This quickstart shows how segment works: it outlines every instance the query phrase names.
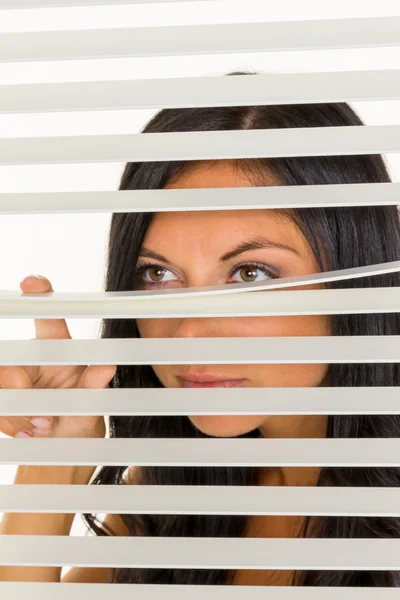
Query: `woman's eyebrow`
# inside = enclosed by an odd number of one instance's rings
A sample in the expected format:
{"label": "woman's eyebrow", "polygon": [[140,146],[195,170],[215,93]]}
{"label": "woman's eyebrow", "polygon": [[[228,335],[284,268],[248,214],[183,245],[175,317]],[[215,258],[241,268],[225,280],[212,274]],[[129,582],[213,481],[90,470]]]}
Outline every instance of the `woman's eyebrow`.
{"label": "woman's eyebrow", "polygon": [[[240,254],[250,250],[257,249],[277,248],[295,253],[299,256],[301,256],[299,251],[289,246],[278,242],[274,242],[265,238],[256,237],[240,244],[222,256],[219,262],[224,262]],[[165,262],[170,262],[166,257],[146,247],[142,247],[139,252],[139,256],[151,258]]]}
{"label": "woman's eyebrow", "polygon": [[162,255],[150,249],[143,246],[140,250],[138,256],[138,257],[142,257],[153,258],[153,259],[167,263],[173,267],[178,268],[175,264]]}
{"label": "woman's eyebrow", "polygon": [[284,244],[278,242],[274,242],[265,238],[258,237],[249,240],[240,244],[230,251],[225,254],[221,257],[220,262],[224,262],[242,253],[253,249],[257,249],[278,248],[283,250],[290,251],[300,256],[301,256],[300,252],[294,248]]}
{"label": "woman's eyebrow", "polygon": [[168,259],[154,251],[145,247],[142,247],[139,252],[139,256],[151,258],[165,262],[169,262]]}

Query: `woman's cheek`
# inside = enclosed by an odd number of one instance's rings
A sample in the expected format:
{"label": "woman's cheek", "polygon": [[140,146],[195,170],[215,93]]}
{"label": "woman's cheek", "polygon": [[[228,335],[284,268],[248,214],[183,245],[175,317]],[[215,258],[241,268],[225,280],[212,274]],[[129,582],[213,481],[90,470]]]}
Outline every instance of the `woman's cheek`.
{"label": "woman's cheek", "polygon": [[[267,337],[292,336],[304,336],[331,335],[331,315],[311,315],[306,316],[236,317],[209,318],[209,326],[205,325],[205,321],[202,317],[201,332],[212,337],[256,337],[263,336]],[[184,319],[160,319],[136,319],[137,325],[141,337],[174,337],[178,331],[181,338],[181,332],[179,328]]]}
{"label": "woman's cheek", "polygon": [[[330,335],[330,318],[326,315],[316,316],[260,317],[218,319],[222,325],[216,329],[217,336],[226,337],[243,337],[262,336],[269,337],[292,336],[319,336]],[[328,373],[329,364],[290,364],[281,363],[277,364],[252,365],[245,364],[230,365],[229,370],[233,378],[247,378],[247,387],[312,387],[320,385]],[[140,336],[152,338],[174,337],[176,319],[137,319]],[[154,365],[153,370],[164,387],[181,387],[173,374],[176,370],[173,365]]]}
{"label": "woman's cheek", "polygon": [[313,336],[330,335],[331,331],[331,321],[329,315],[308,315],[303,316],[298,316],[260,317],[248,318],[247,322],[241,327],[241,331],[246,332],[246,335],[277,337],[282,336]]}
{"label": "woman's cheek", "polygon": [[147,319],[141,318],[143,319],[136,319],[136,322],[140,337],[147,338],[169,337],[173,337],[173,333],[174,323],[175,319],[158,319],[160,318]]}

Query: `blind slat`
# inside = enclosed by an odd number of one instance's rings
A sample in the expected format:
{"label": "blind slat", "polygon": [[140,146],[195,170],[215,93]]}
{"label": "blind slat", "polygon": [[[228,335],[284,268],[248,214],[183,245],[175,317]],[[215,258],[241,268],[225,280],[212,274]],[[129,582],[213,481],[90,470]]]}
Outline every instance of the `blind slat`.
{"label": "blind slat", "polygon": [[[400,570],[400,539],[299,539],[61,536],[5,535],[0,544],[1,565],[226,569]],[[165,27],[11,33],[0,34],[0,61],[40,61],[302,50],[400,46],[400,17]],[[0,439],[0,463],[21,465],[186,466],[400,467],[400,438],[248,439],[91,439]],[[400,152],[400,125],[130,135],[76,136],[0,139],[0,165],[111,162],[380,154]],[[51,486],[0,486],[0,509],[13,512],[85,511],[178,514],[287,514],[375,516],[400,516],[400,488],[272,488],[193,488],[177,486]],[[276,364],[400,362],[400,335],[383,336],[275,337],[0,341],[0,365],[117,364]],[[272,77],[264,80],[254,75],[254,87],[239,91],[243,78],[214,78],[211,89],[198,94],[188,79],[168,88],[169,80],[143,82],[142,95],[131,100],[138,82],[104,82],[9,86],[0,103],[2,112],[115,109],[172,106],[225,106],[224,93],[238,106],[253,103],[240,93],[257,95],[257,102],[264,105],[262,84],[274,90],[268,97],[271,103],[344,101],[334,94],[350,94],[346,100],[400,97],[398,70],[369,77],[365,73],[351,80],[351,74],[317,78],[319,74],[282,76],[280,89],[274,86]],[[270,307],[261,294],[228,296],[214,286],[213,291],[224,295],[203,299],[204,288],[144,300],[127,308],[149,318],[172,316],[258,316],[296,314],[351,314],[357,312],[400,312],[400,289],[319,290],[319,294],[293,292],[270,295]],[[58,318],[65,309],[75,311],[71,316],[125,317],[126,303],[140,298],[129,294],[75,300],[57,295],[19,297],[16,305],[2,293],[0,305],[6,316],[44,316]],[[48,7],[126,3],[122,0],[17,0],[13,3],[0,0],[0,9]],[[327,281],[370,275],[374,269],[398,272],[400,261],[302,278],[302,286],[317,278]],[[363,412],[376,403],[379,387],[364,394],[361,387],[350,396]],[[67,203],[67,196],[19,195],[19,212],[24,212],[23,201],[46,201],[44,212],[53,210],[50,201]],[[300,590],[276,589],[277,598],[311,598],[312,589]],[[381,410],[390,406],[397,412],[396,387],[378,397]],[[386,197],[371,189],[370,204],[397,204],[391,186]],[[350,408],[346,391],[339,388],[332,395],[326,394],[332,410],[340,410],[336,395]],[[299,285],[292,279],[260,288],[270,290]],[[26,409],[32,409],[33,391],[19,397]],[[215,594],[234,596],[247,590],[219,589]],[[13,213],[13,199],[3,194],[5,212]],[[252,398],[260,406],[265,390],[257,389]],[[319,399],[305,388],[311,410]],[[132,402],[133,391],[125,390],[125,410]],[[368,204],[363,189],[356,198],[362,207]],[[293,389],[280,389],[293,406]],[[227,390],[225,410],[233,406],[231,390]],[[86,408],[95,406],[95,395],[86,395]],[[247,398],[244,388],[236,397],[237,404]],[[279,400],[279,393],[270,396],[272,410]],[[35,592],[50,593],[48,585],[41,584]],[[350,194],[340,206],[355,205]],[[85,598],[94,596],[94,587],[86,587]],[[112,390],[105,390],[111,411]],[[10,390],[0,401],[15,399]],[[331,590],[327,598],[337,598],[339,590]],[[154,585],[142,591],[153,597]],[[87,196],[89,209],[94,211],[93,198]],[[340,190],[332,191],[332,199],[338,201]],[[27,589],[21,586],[13,589],[23,595]],[[69,399],[51,390],[64,403]],[[357,597],[357,589],[351,589],[352,598]],[[308,92],[300,97],[299,86]],[[368,598],[368,590],[362,589],[363,598]],[[63,586],[67,596],[73,588]],[[111,196],[103,197],[110,207]],[[237,85],[235,94],[227,87]],[[111,593],[107,585],[101,593]],[[207,391],[208,402],[214,397]]]}
{"label": "blind slat", "polygon": [[0,193],[0,214],[76,213],[89,212],[153,212],[248,209],[307,207],[390,205],[398,205],[400,196],[400,183],[386,183],[371,183],[283,186],[268,186],[225,188],[159,189],[151,190],[129,190],[109,191]]}
{"label": "blind slat", "polygon": [[[0,582],[0,593],[6,597],[15,600],[54,600],[55,596],[61,600],[132,600],[133,596],[137,600],[195,600],[265,600],[266,596],[265,586],[207,585],[142,584],[127,584],[121,585],[107,584],[75,583],[71,586],[56,583],[22,582]],[[400,589],[387,587],[308,587],[268,586],[268,600],[320,600],[322,593],[325,600],[400,600]]]}
{"label": "blind slat", "polygon": [[235,106],[276,104],[333,102],[338,101],[387,100],[400,98],[400,70],[392,70],[303,73],[282,73],[247,75],[244,86],[242,76],[221,77],[217,76],[153,79],[148,80],[79,82],[7,85],[1,86],[0,105],[0,113],[100,110],[111,109],[135,109],[222,106]]}
{"label": "blind slat", "polygon": [[0,295],[0,317],[17,318],[64,318],[68,317],[105,318],[169,318],[212,317],[281,316],[332,314],[354,314],[400,312],[400,287],[379,288],[379,295],[375,288],[359,288],[312,290],[276,291],[267,295],[262,291],[254,291],[250,293],[180,297],[161,298],[155,299],[131,300],[114,297],[106,299],[80,301],[72,300],[61,302],[55,298],[56,294],[48,299],[34,299],[30,302],[15,291],[15,300],[2,300]]}
{"label": "blind slat", "polygon": [[93,162],[159,161],[275,157],[344,155],[390,153],[400,152],[400,125],[370,125],[358,126],[319,127],[240,130],[206,131],[161,133],[100,135],[20,138],[0,138],[0,164],[6,165],[19,164],[47,164]]}
{"label": "blind slat", "polygon": [[400,45],[400,17],[370,17],[339,19],[278,22],[173,26],[61,31],[49,31],[14,33],[1,33],[0,38],[0,61],[34,61],[134,57],[256,52],[375,47]]}
{"label": "blind slat", "polygon": [[400,363],[400,335],[380,335],[374,336],[363,335],[359,336],[314,336],[246,337],[146,338],[90,339],[61,339],[0,340],[0,365],[6,366],[15,365],[122,365],[188,364],[297,364],[317,363]]}
{"label": "blind slat", "polygon": [[135,303],[144,299],[164,301],[180,297],[186,299],[192,296],[225,295],[261,290],[277,290],[296,286],[330,282],[383,274],[400,272],[400,261],[390,261],[392,262],[381,263],[359,267],[314,273],[292,277],[263,280],[259,282],[223,284],[210,286],[194,286],[186,288],[171,288],[164,290],[135,290],[119,292],[94,292],[87,293],[63,292],[29,295],[14,291],[0,291],[0,302],[7,301],[19,302],[27,306],[33,302],[39,306],[42,301],[46,303],[72,301],[109,301],[117,302],[135,300]]}
{"label": "blind slat", "polygon": [[[0,0],[0,9],[16,9],[45,8],[68,7],[89,6],[133,4],[141,4],[171,2],[190,2],[194,0],[11,0]],[[195,0],[199,2],[203,0]]]}
{"label": "blind slat", "polygon": [[388,517],[400,517],[400,488],[347,487],[255,486],[226,486],[110,485],[93,486],[83,485],[20,485],[0,485],[0,511],[18,513],[76,513],[89,512],[127,514],[153,514],[264,515],[363,516]]}
{"label": "blind slat", "polygon": [[234,569],[247,568],[256,569],[371,570],[400,570],[400,539],[369,539],[367,544],[365,538],[339,539],[234,538],[166,537],[130,537],[114,536],[98,537],[14,535],[5,535],[0,546],[0,563],[4,565],[39,566],[110,566],[122,568],[167,568]]}
{"label": "blind slat", "polygon": [[205,388],[137,388],[89,389],[0,389],[0,415],[8,416],[41,415],[112,415],[116,416],[141,415],[269,415],[338,414],[400,414],[399,386],[322,387]]}
{"label": "blind slat", "polygon": [[320,466],[373,466],[377,467],[400,466],[400,438],[342,438],[280,439],[270,438],[250,439],[212,438],[208,439],[146,438],[141,439],[131,438],[80,439],[74,438],[15,438],[11,439],[0,439],[0,464],[37,465],[102,465],[115,466],[128,465],[151,466]]}

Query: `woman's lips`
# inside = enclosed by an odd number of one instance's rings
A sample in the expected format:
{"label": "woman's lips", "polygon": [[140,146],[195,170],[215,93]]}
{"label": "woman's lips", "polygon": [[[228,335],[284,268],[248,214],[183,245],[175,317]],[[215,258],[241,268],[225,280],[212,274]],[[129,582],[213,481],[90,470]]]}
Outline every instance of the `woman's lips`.
{"label": "woman's lips", "polygon": [[188,380],[183,378],[179,378],[183,388],[206,388],[210,387],[215,388],[220,387],[224,388],[235,387],[239,387],[243,385],[246,379],[227,380],[213,381],[205,381],[201,382]]}

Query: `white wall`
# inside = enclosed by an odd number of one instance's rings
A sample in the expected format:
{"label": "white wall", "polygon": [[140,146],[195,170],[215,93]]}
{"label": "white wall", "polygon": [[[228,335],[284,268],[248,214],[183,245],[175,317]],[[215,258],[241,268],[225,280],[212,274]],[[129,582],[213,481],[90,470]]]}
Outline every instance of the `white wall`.
{"label": "white wall", "polygon": [[[318,0],[281,0],[277,2],[262,0],[212,0],[201,2],[102,7],[84,7],[72,9],[49,9],[0,11],[0,32],[176,25],[380,16],[400,16],[400,3],[396,0],[363,0],[337,0],[333,3],[325,3]],[[268,53],[255,54],[127,59],[120,59],[25,63],[0,63],[0,85],[47,82],[131,79],[210,75],[219,75],[235,69],[249,69],[263,72],[328,71],[400,68],[400,47],[371,49]],[[105,251],[110,215],[106,214],[57,215],[0,215],[0,290],[19,290],[19,282],[27,275],[33,273],[46,275],[52,282],[55,291],[100,291],[103,286]],[[138,133],[154,110],[126,110],[72,113],[0,115],[0,137],[18,137],[126,133]],[[87,164],[0,166],[0,192],[100,190],[117,190],[124,165],[120,163],[91,163]],[[352,105],[367,124],[400,124],[400,101],[356,103]],[[0,339],[29,339],[35,336],[32,319],[0,319]],[[77,338],[98,337],[100,320],[68,319],[71,336]],[[388,155],[387,161],[394,179],[400,182],[400,155]],[[16,466],[0,467],[0,483],[12,483]],[[72,533],[81,535],[84,530],[80,519],[76,519]]]}

